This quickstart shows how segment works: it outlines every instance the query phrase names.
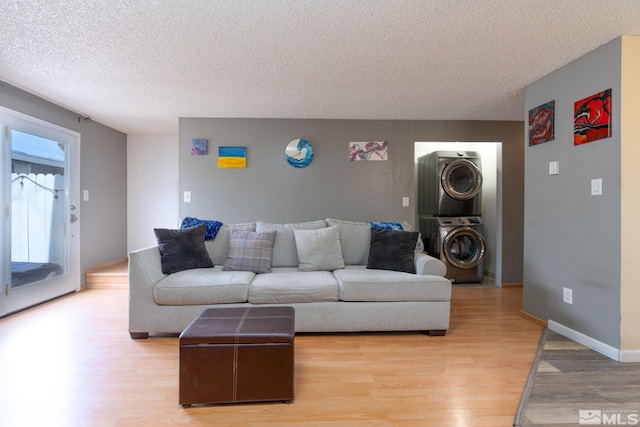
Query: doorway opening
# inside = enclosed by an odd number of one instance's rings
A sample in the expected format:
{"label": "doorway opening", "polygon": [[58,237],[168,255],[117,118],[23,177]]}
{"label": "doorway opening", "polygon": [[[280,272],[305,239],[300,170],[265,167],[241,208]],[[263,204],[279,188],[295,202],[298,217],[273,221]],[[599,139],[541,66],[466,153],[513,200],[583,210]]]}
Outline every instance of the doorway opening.
{"label": "doorway opening", "polygon": [[[421,141],[414,144],[414,160],[416,172],[415,200],[418,200],[418,189],[417,180],[418,158],[435,151],[462,151],[477,152],[481,157],[483,178],[482,187],[481,214],[486,244],[484,263],[484,275],[498,287],[502,287],[502,142],[461,142],[431,141]],[[419,223],[419,216],[417,210],[414,214],[414,223]]]}

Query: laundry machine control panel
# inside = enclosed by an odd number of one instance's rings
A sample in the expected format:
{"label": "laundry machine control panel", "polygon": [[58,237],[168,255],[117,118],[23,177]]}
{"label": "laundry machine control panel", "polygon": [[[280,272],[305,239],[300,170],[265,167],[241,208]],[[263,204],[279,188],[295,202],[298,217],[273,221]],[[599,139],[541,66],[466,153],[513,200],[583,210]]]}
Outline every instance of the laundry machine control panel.
{"label": "laundry machine control panel", "polygon": [[481,217],[459,217],[455,218],[445,217],[437,217],[441,225],[453,226],[476,225],[481,224]]}

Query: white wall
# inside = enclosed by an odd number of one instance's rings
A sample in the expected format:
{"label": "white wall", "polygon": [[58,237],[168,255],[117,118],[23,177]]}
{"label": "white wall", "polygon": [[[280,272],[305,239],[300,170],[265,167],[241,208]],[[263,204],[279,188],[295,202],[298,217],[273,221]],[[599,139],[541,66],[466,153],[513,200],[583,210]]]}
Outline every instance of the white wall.
{"label": "white wall", "polygon": [[178,208],[178,137],[162,135],[128,135],[127,140],[127,200],[128,206],[127,213],[128,221],[127,246],[129,251],[155,245],[156,241],[153,228],[177,228],[179,219]]}

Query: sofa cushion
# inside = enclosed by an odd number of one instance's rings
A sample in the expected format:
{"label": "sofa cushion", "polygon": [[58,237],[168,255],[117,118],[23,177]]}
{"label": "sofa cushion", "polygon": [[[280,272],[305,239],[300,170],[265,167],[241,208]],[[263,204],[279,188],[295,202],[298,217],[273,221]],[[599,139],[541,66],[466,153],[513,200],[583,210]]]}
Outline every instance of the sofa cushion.
{"label": "sofa cushion", "polygon": [[236,230],[255,231],[255,223],[241,223],[237,224],[224,224],[219,229],[215,239],[207,241],[205,241],[205,246],[209,254],[215,265],[222,265],[226,260],[229,250],[229,246],[230,230],[234,229]]}
{"label": "sofa cushion", "polygon": [[302,271],[329,271],[344,268],[345,264],[343,258],[339,230],[337,226],[315,230],[294,230],[294,235],[299,263],[299,269]]}
{"label": "sofa cushion", "polygon": [[441,276],[421,275],[385,270],[379,270],[367,269],[363,266],[349,266],[344,269],[334,271],[334,275],[338,281],[340,289],[340,300],[349,301],[449,301],[451,296],[451,282]]}
{"label": "sofa cushion", "polygon": [[153,296],[156,303],[160,305],[197,305],[231,303],[241,303],[247,301],[249,284],[255,275],[253,272],[222,271],[220,266],[213,269],[195,269],[172,274],[159,281],[153,289]]}
{"label": "sofa cushion", "polygon": [[307,229],[305,230],[325,228],[326,224],[324,220],[310,222],[279,224],[260,221],[256,223],[256,232],[273,231],[277,231],[276,239],[274,244],[272,266],[275,267],[298,267],[299,265],[293,231],[295,229]]}
{"label": "sofa cushion", "polygon": [[301,272],[294,268],[274,268],[272,273],[256,275],[249,287],[248,301],[254,304],[295,303],[339,301],[339,288],[337,280],[331,272],[323,271]]}
{"label": "sofa cushion", "polygon": [[379,269],[410,273],[416,273],[414,258],[414,252],[418,236],[418,232],[413,232],[371,228],[371,240],[369,256],[367,264],[367,268],[372,269]]}
{"label": "sofa cushion", "polygon": [[340,231],[340,235],[343,257],[346,265],[366,265],[368,260],[370,244],[370,231],[371,227],[369,223],[363,222],[355,222],[329,218],[325,220],[329,226],[338,226]]}
{"label": "sofa cushion", "polygon": [[204,242],[205,232],[205,225],[202,224],[197,226],[177,230],[165,229],[154,229],[161,257],[162,273],[169,274],[185,270],[197,268],[209,268],[214,266],[214,265],[205,248]]}

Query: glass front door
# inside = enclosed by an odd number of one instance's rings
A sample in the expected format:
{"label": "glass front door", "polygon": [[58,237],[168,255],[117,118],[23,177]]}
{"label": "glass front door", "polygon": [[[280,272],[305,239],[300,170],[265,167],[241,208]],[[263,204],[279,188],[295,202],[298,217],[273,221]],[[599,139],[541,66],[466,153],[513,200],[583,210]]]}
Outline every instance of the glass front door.
{"label": "glass front door", "polygon": [[71,188],[74,181],[72,164],[77,148],[78,137],[74,132],[63,130],[36,120],[6,115],[4,119],[3,152],[3,245],[2,252],[3,278],[3,297],[0,301],[0,316],[22,309],[79,289],[80,284],[77,261],[77,209]]}

